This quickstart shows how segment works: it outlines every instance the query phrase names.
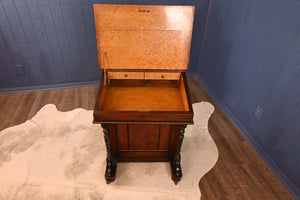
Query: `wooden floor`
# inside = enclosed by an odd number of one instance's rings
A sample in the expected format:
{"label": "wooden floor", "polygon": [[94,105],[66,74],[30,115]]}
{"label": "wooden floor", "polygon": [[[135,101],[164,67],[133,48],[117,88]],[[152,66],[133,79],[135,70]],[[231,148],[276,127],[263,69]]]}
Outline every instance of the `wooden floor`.
{"label": "wooden floor", "polygon": [[[211,103],[215,106],[215,110],[209,121],[209,131],[218,148],[219,154],[219,158],[216,164],[201,180],[199,184],[202,196],[201,200],[227,199],[232,200],[246,199],[257,200],[286,200],[294,198],[288,191],[240,132],[234,125],[196,78],[189,78],[188,82],[190,89],[191,97],[193,102],[207,101]],[[60,111],[68,111],[79,107],[92,110],[94,106],[98,87],[92,86],[93,87],[72,88],[55,90],[32,92],[8,94],[0,94],[0,130],[22,123],[31,118],[38,112],[41,107],[47,104],[55,104]]]}

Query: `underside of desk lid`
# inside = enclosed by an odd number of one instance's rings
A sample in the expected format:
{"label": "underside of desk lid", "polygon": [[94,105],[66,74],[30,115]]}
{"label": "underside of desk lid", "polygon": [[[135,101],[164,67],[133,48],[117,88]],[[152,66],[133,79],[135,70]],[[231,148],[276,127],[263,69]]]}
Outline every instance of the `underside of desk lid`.
{"label": "underside of desk lid", "polygon": [[118,5],[94,4],[94,10],[98,52],[99,64],[101,69],[114,70],[123,69],[158,70],[172,70],[185,71],[188,69],[190,49],[194,12],[194,6],[163,6],[141,5]]}

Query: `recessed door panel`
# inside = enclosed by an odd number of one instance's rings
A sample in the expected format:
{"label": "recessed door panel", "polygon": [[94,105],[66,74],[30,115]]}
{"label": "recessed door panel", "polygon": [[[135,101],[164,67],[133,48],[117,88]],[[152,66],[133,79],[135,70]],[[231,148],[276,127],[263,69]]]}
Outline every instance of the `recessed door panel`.
{"label": "recessed door panel", "polygon": [[130,124],[128,129],[129,133],[129,150],[157,150],[158,146],[159,136],[159,125],[144,125],[134,124]]}

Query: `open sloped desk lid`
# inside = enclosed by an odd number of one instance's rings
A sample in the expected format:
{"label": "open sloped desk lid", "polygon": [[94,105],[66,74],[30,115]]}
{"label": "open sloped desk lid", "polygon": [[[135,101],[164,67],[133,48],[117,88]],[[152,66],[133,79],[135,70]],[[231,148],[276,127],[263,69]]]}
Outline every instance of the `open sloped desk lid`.
{"label": "open sloped desk lid", "polygon": [[194,14],[194,6],[163,6],[141,5],[120,5],[94,4],[94,9],[99,65],[101,69],[114,70],[120,69],[159,70],[173,70],[184,71],[188,70],[192,30]]}

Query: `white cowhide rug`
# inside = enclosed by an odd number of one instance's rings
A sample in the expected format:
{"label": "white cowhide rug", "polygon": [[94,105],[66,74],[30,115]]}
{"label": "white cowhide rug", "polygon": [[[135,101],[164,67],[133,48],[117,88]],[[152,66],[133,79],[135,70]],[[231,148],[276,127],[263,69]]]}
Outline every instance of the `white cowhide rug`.
{"label": "white cowhide rug", "polygon": [[165,200],[194,199],[199,200],[201,195],[198,184],[201,178],[213,167],[217,160],[218,154],[216,146],[208,132],[208,120],[214,110],[213,106],[205,101],[193,105],[195,115],[194,119],[195,125],[187,126],[182,149],[182,162],[183,178],[176,186],[172,180],[169,163],[119,163],[117,167],[117,176],[115,181],[107,185],[104,176],[106,151],[101,127],[97,124],[92,124],[93,118],[92,111],[79,108],[68,112],[61,112],[57,110],[55,105],[51,104],[46,105],[31,119],[22,124],[8,128],[0,132],[0,199],[22,199],[26,200],[39,199],[48,199],[59,200],[70,199],[83,200],[87,199],[96,200],[115,200],[124,199],[129,200],[133,199],[140,200],[160,199]]}

